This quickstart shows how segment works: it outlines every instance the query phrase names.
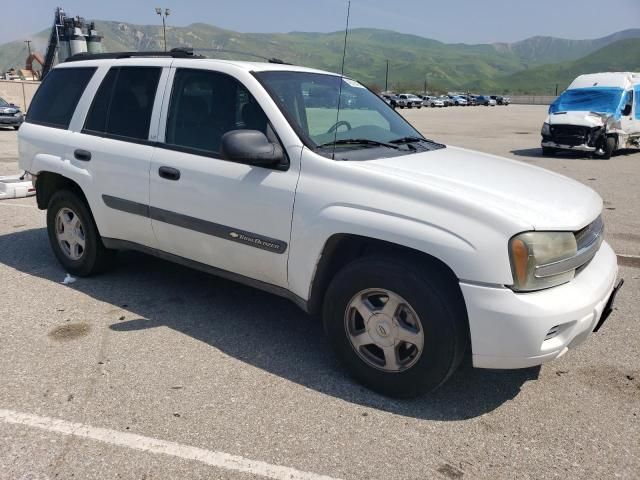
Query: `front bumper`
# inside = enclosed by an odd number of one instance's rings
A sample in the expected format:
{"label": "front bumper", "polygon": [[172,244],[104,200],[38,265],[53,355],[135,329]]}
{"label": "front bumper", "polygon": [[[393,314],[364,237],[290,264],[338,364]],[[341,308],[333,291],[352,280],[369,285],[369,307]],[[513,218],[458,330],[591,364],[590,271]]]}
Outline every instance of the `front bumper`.
{"label": "front bumper", "polygon": [[19,117],[11,116],[0,115],[0,125],[4,125],[17,126],[21,125],[23,123],[24,117],[22,116]]}
{"label": "front bumper", "polygon": [[616,255],[605,241],[592,261],[569,283],[542,291],[529,293],[516,293],[507,288],[490,287],[460,282],[467,308],[471,337],[473,365],[478,368],[507,369],[531,367],[558,358],[568,350],[584,342],[597,325],[614,287],[618,269]]}
{"label": "front bumper", "polygon": [[549,140],[545,141],[540,142],[542,147],[547,147],[560,149],[580,151],[589,152],[595,152],[597,148],[584,144],[573,146],[560,144]]}

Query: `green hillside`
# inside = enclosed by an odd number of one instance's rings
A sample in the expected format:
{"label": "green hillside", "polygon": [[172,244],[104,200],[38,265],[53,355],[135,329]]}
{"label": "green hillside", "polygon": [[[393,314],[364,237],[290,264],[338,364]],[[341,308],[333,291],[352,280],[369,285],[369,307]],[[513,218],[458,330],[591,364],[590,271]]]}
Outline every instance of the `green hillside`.
{"label": "green hillside", "polygon": [[538,36],[510,44],[494,44],[495,48],[502,52],[514,53],[528,68],[544,64],[559,63],[579,59],[608,45],[622,40],[640,37],[640,31],[636,29],[628,29],[598,39],[582,40],[573,40]]}
{"label": "green hillside", "polygon": [[470,82],[467,87],[475,90],[506,91],[510,93],[537,94],[553,94],[555,90],[555,84],[559,84],[559,92],[563,91],[576,77],[582,74],[593,73],[605,71],[640,71],[640,38],[618,41],[578,60],[561,64],[547,65],[529,69],[500,78],[478,82]]}
{"label": "green hillside", "polygon": [[[539,65],[563,61],[574,61],[622,38],[640,38],[640,29],[628,30],[595,40],[567,40],[548,37],[535,37],[511,44],[486,44],[482,45],[448,44],[419,36],[378,29],[355,29],[350,32],[344,73],[368,85],[384,87],[386,63],[389,59],[389,87],[398,90],[422,90],[425,80],[430,90],[448,90],[468,88],[496,91],[507,89],[514,91],[506,79],[510,79],[518,89],[540,89],[537,80],[528,80],[526,76],[518,76],[519,72],[535,70]],[[197,23],[184,27],[170,27],[167,31],[167,47],[190,46],[210,57],[252,59],[237,53],[228,54],[210,50],[221,49],[253,53],[268,57],[275,57],[296,64],[334,71],[340,70],[344,36],[343,32],[325,33],[310,33],[296,32],[281,34],[240,33],[205,24]],[[122,22],[96,21],[97,28],[104,37],[106,51],[141,50],[161,50],[163,46],[161,25],[138,25]],[[23,65],[27,54],[25,44],[19,41],[0,45],[0,71]],[[35,51],[44,52],[49,32],[42,32],[32,37]],[[550,82],[544,77],[545,85]]]}
{"label": "green hillside", "polygon": [[[399,89],[423,85],[426,78],[430,87],[461,86],[466,79],[475,77],[490,78],[520,70],[524,67],[515,54],[500,54],[491,45],[450,45],[417,36],[376,29],[355,29],[350,32],[344,73],[370,85],[375,84],[384,86],[386,59],[390,61],[389,85]],[[245,34],[222,29],[207,24],[194,24],[187,27],[170,29],[166,34],[169,47],[185,45],[203,49],[223,49],[256,53],[265,57],[276,57],[292,63],[333,71],[340,69],[344,37],[342,32],[329,33]],[[162,31],[156,26],[142,26],[112,22],[98,22],[97,26],[105,36],[105,47],[110,51],[156,49],[162,49]],[[243,55],[204,51],[204,55],[222,58],[239,58]]]}

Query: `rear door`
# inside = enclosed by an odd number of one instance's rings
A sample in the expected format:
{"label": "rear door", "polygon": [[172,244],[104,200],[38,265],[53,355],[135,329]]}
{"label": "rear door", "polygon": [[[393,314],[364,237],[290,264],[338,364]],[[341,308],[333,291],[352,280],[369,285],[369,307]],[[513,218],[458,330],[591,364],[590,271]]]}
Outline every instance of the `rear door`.
{"label": "rear door", "polygon": [[[163,91],[160,85],[167,78],[170,59],[139,59],[134,66],[131,61],[114,65],[102,72],[103,79],[92,100],[80,131],[73,132],[69,139],[70,150],[69,154],[77,159],[80,166],[90,171],[93,182],[90,194],[93,198],[93,212],[102,237],[127,241],[155,248],[157,244],[148,213],[149,203],[149,173]],[[152,117],[156,120],[153,126]]]}
{"label": "rear door", "polygon": [[193,68],[194,62],[183,64],[176,60],[166,89],[158,146],[151,165],[150,182],[150,210],[154,232],[163,251],[229,272],[281,287],[287,286],[287,262],[295,188],[299,173],[300,151],[289,148],[289,167],[283,170],[248,165],[223,159],[220,153],[221,136],[230,130],[247,129],[263,131],[273,143],[279,140],[271,123],[257,97],[266,103],[271,102],[262,88],[247,71],[243,81],[250,83],[255,95],[236,77],[234,69],[220,66],[221,71]]}

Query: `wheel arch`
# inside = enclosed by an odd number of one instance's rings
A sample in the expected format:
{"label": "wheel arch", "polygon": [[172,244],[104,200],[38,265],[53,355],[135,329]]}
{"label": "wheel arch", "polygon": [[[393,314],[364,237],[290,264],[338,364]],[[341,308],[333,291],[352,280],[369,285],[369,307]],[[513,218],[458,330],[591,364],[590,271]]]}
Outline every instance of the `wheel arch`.
{"label": "wheel arch", "polygon": [[77,194],[85,203],[89,208],[89,203],[80,185],[73,180],[58,173],[46,171],[42,171],[38,173],[35,186],[36,190],[36,199],[38,208],[42,210],[46,210],[51,198],[57,191],[64,190],[69,190]]}
{"label": "wheel arch", "polygon": [[308,309],[310,313],[319,313],[326,291],[331,280],[340,269],[349,262],[365,256],[377,254],[396,255],[410,258],[418,264],[438,272],[448,282],[453,286],[452,290],[456,292],[456,302],[464,308],[466,318],[466,305],[459,284],[458,278],[452,269],[447,264],[437,257],[422,251],[409,247],[388,241],[360,235],[345,233],[338,233],[329,237],[326,241],[321,252],[312,280],[308,302]]}

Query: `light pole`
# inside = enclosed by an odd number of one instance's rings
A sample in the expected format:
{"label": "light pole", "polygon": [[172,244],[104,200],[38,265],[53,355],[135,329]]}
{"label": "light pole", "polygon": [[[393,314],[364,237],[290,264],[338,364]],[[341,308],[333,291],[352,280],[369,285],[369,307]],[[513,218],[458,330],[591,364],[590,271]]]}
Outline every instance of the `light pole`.
{"label": "light pole", "polygon": [[155,11],[156,13],[161,16],[163,25],[163,31],[164,49],[165,53],[167,51],[166,38],[166,25],[165,21],[166,17],[170,15],[170,13],[171,13],[169,8],[165,8],[163,12],[163,9],[156,6]]}
{"label": "light pole", "polygon": [[389,60],[386,60],[386,66],[385,83],[385,92],[389,91],[388,90],[388,82],[389,64]]}

